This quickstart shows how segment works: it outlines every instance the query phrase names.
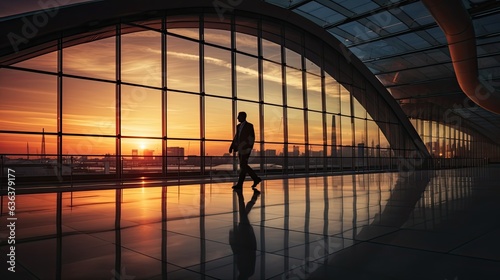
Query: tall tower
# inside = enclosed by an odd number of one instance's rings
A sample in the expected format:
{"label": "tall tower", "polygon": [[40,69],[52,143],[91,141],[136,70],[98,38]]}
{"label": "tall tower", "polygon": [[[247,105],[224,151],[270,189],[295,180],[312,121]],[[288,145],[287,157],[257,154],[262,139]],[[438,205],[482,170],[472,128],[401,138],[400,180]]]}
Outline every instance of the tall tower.
{"label": "tall tower", "polygon": [[332,144],[331,150],[331,156],[333,157],[337,157],[337,147],[336,138],[337,140],[336,131],[336,122],[335,115],[332,115],[331,134],[331,146]]}
{"label": "tall tower", "polygon": [[44,131],[44,127],[42,130],[42,135],[41,152],[41,159],[45,159],[46,155],[45,138]]}

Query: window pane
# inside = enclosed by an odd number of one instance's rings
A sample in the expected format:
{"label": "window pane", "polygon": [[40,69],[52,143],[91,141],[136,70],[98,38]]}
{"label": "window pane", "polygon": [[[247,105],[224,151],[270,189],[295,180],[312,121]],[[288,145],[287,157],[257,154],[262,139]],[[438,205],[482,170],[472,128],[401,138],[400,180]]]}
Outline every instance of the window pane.
{"label": "window pane", "polygon": [[363,119],[354,118],[355,124],[355,145],[362,144],[366,146],[366,138],[367,134],[366,133],[366,129],[365,124],[366,126],[366,121]]}
{"label": "window pane", "polygon": [[262,39],[262,49],[263,57],[272,61],[279,63],[281,63],[281,46],[268,40]]}
{"label": "window pane", "polygon": [[286,67],[287,74],[286,80],[287,86],[287,105],[292,107],[303,108],[303,103],[302,80],[302,73],[301,71]]}
{"label": "window pane", "polygon": [[342,143],[340,143],[344,146],[351,146],[353,142],[353,136],[352,129],[351,118],[349,117],[341,117],[341,135]]}
{"label": "window pane", "polygon": [[301,55],[289,49],[285,49],[286,57],[286,65],[289,66],[293,67],[297,69],[302,69],[301,56]]}
{"label": "window pane", "polygon": [[142,31],[144,32],[139,32],[122,35],[121,42],[122,57],[121,58],[122,62],[121,69],[122,81],[143,85],[161,87],[161,35],[159,32],[151,31]]}
{"label": "window pane", "polygon": [[205,99],[205,110],[206,114],[205,121],[205,139],[232,140],[233,135],[232,134],[232,101],[228,99],[210,97],[206,96]]}
{"label": "window pane", "polygon": [[122,154],[124,156],[131,156],[133,155],[142,158],[146,155],[146,157],[153,156],[158,155],[156,156],[161,156],[162,145],[161,140],[157,139],[147,139],[133,138],[135,139],[122,138],[121,142]]}
{"label": "window pane", "polygon": [[284,141],[283,126],[284,128],[283,117],[283,107],[264,105],[264,138],[265,142],[274,142],[283,143]]}
{"label": "window pane", "polygon": [[[208,164],[212,163],[212,165],[216,166],[220,164],[223,164],[232,163],[232,158],[228,151],[231,144],[231,142],[227,141],[226,142],[220,141],[206,141],[205,144],[205,155],[207,156],[216,157],[211,159],[206,160]],[[221,156],[225,156],[228,158],[223,159],[217,158]],[[230,167],[231,171],[232,169],[232,164]]]}
{"label": "window pane", "polygon": [[26,68],[46,71],[53,72],[57,72],[57,52],[52,52],[47,54],[39,56],[14,64],[13,66]]}
{"label": "window pane", "polygon": [[122,122],[121,127],[122,135],[137,136],[146,136],[151,137],[153,136],[162,137],[162,92],[158,90],[154,90],[138,87],[126,86],[122,86],[121,117]]}
{"label": "window pane", "polygon": [[[389,142],[388,141],[384,133],[383,134],[381,130],[379,130],[380,142],[380,147],[383,148],[390,148]],[[424,143],[426,143],[429,141],[425,141],[424,139]]]}
{"label": "window pane", "polygon": [[236,38],[236,49],[239,51],[247,53],[254,55],[257,55],[257,37],[254,36],[241,33],[240,34],[239,32],[235,34]]}
{"label": "window pane", "polygon": [[327,128],[326,126],[327,134],[327,144],[329,145],[336,146],[341,144],[340,139],[341,132],[340,131],[341,128],[340,123],[340,117],[335,115],[327,115],[326,121],[327,123]]}
{"label": "window pane", "polygon": [[281,105],[283,104],[282,87],[282,76],[281,65],[274,63],[263,61],[263,82],[264,102]]}
{"label": "window pane", "polygon": [[288,112],[288,142],[291,143],[304,143],[304,111],[296,109],[288,109],[287,114]]}
{"label": "window pane", "polygon": [[350,98],[351,100],[351,95],[350,93],[344,86],[340,85],[340,95],[341,109],[341,113],[344,115],[350,116],[351,114],[351,103]]}
{"label": "window pane", "polygon": [[7,156],[10,158],[15,158],[13,159],[22,158],[27,158],[28,155],[30,155],[30,159],[39,159],[42,152],[42,139],[45,138],[45,155],[51,155],[57,153],[57,137],[52,135],[43,135],[41,130],[38,135],[26,134],[8,134],[0,133],[0,154],[21,154],[23,155]]}
{"label": "window pane", "polygon": [[29,131],[42,132],[42,128],[47,132],[57,132],[57,76],[39,74],[7,69],[0,69],[0,126],[2,130],[25,131]]}
{"label": "window pane", "polygon": [[336,113],[340,113],[340,89],[339,85],[336,80],[331,77],[332,76],[327,75],[325,79],[325,83],[326,103],[326,110],[327,112]]}
{"label": "window pane", "polygon": [[365,118],[366,116],[366,110],[360,103],[357,99],[353,97],[352,99],[353,107],[354,112],[353,113],[354,116],[360,118]]}
{"label": "window pane", "polygon": [[258,76],[258,60],[255,58],[249,56],[237,54],[236,58],[237,66],[237,97],[240,99],[246,99],[255,101],[259,101]]}
{"label": "window pane", "polygon": [[311,61],[308,59],[306,59],[305,62],[306,62],[306,66],[307,72],[312,73],[318,76],[322,75],[321,74],[321,70],[319,66],[315,64]]}
{"label": "window pane", "polygon": [[[259,117],[260,117],[258,103],[244,102],[239,101],[237,104],[237,112],[243,111],[247,113],[247,121],[253,124],[255,132],[255,137],[256,137],[255,141],[260,141],[260,128],[259,121],[260,123]],[[259,149],[258,144],[256,144],[255,149]]]}
{"label": "window pane", "polygon": [[199,75],[199,45],[198,43],[182,39],[172,36],[167,36],[167,85],[170,89],[183,90],[195,92],[200,92]]}
{"label": "window pane", "polygon": [[323,126],[322,115],[321,113],[313,112],[308,112],[308,120],[309,124],[308,128],[309,136],[309,143],[312,144],[323,144]]}
{"label": "window pane", "polygon": [[62,142],[63,154],[70,155],[95,155],[101,157],[107,154],[112,155],[116,155],[116,139],[113,137],[94,137],[90,136],[86,137],[62,136]]}
{"label": "window pane", "polygon": [[[272,144],[266,143],[265,146],[265,156],[267,159],[268,164],[276,163],[279,164],[282,162],[275,162],[274,163],[273,158],[278,157],[283,157],[283,144]],[[283,167],[280,165],[278,166],[270,166],[267,168],[276,169],[280,169]]]}
{"label": "window pane", "polygon": [[316,167],[322,168],[323,166],[323,162],[317,159],[324,156],[324,150],[322,145],[309,145],[309,156],[313,158],[315,158],[310,162],[311,166],[311,168],[318,168]]}
{"label": "window pane", "polygon": [[312,110],[315,110],[322,111],[322,106],[321,85],[321,77],[310,74],[307,74],[307,94],[308,108]]}
{"label": "window pane", "polygon": [[199,22],[200,18],[199,15],[171,15],[166,17],[167,31],[187,37],[195,39],[199,39]]}
{"label": "window pane", "polygon": [[[199,161],[200,151],[200,140],[167,140],[167,154],[169,151],[178,151],[183,149],[185,157],[184,158],[185,163],[197,164],[199,166],[200,160]],[[174,153],[175,156],[178,156],[178,154]],[[198,167],[194,167],[195,169]]]}
{"label": "window pane", "polygon": [[[231,32],[228,30],[217,29],[213,29],[205,28],[204,33],[204,38],[205,42],[229,48],[231,48]],[[229,30],[229,25],[228,28]]]}
{"label": "window pane", "polygon": [[76,133],[105,135],[116,135],[115,122],[115,84],[69,78],[63,78],[63,132],[68,133]]}
{"label": "window pane", "polygon": [[[289,149],[288,153],[289,157],[299,157],[304,155],[305,151],[305,146],[303,145],[297,145],[293,144],[295,145],[289,145]],[[303,168],[303,161],[293,161],[293,159],[292,158],[290,168],[292,168],[302,165]]]}
{"label": "window pane", "polygon": [[207,93],[220,96],[224,96],[228,97],[232,96],[231,77],[231,52],[226,50],[209,46],[205,46],[205,59],[204,57],[205,65],[205,89]]}
{"label": "window pane", "polygon": [[375,148],[379,146],[379,134],[378,136],[379,129],[377,124],[373,121],[368,121],[367,123],[368,143],[367,143],[370,147]]}
{"label": "window pane", "polygon": [[167,92],[167,136],[170,138],[191,138],[200,139],[200,116],[199,95],[171,92]]}
{"label": "window pane", "polygon": [[69,47],[63,50],[63,72],[66,74],[78,75],[82,76],[114,80],[116,79],[115,68],[116,70],[115,47],[115,43],[116,37],[109,38]]}

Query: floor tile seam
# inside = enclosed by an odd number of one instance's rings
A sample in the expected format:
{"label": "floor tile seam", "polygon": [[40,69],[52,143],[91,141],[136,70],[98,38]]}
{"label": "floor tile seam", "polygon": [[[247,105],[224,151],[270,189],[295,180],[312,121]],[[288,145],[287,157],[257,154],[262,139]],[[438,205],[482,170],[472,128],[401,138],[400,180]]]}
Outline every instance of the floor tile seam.
{"label": "floor tile seam", "polygon": [[171,231],[166,231],[172,233],[173,233],[177,235],[188,237],[189,237],[201,240],[208,241],[224,245],[228,245],[229,246],[230,244],[223,242],[218,240],[208,239],[204,237],[201,237],[193,235],[182,233]]}
{"label": "floor tile seam", "polygon": [[[298,266],[294,264],[289,267],[288,269],[266,278],[264,279],[272,279],[278,276],[283,274],[287,274],[288,272],[308,264],[306,263],[299,265]],[[266,252],[262,252],[268,255],[271,255],[284,258],[290,258],[295,260],[304,262],[305,260],[305,259],[293,257],[293,256],[282,255],[274,253]],[[307,262],[316,262],[317,258],[316,260],[311,260]],[[322,257],[318,258],[319,259]]]}
{"label": "floor tile seam", "polygon": [[[286,229],[278,227],[270,226],[264,226],[264,228],[275,229],[279,230],[292,232],[297,233],[303,233],[305,234],[309,232],[300,231],[295,229]],[[319,235],[321,234],[317,234],[313,233],[313,234],[318,235]]]}
{"label": "floor tile seam", "polygon": [[380,242],[377,242],[373,240],[369,241],[361,241],[361,243],[366,243],[379,245],[384,246],[392,247],[401,249],[418,251],[432,253],[443,255],[452,255],[445,251],[439,251],[426,249],[420,248],[411,247],[399,245],[392,244]]}
{"label": "floor tile seam", "polygon": [[16,259],[16,265],[18,265],[22,267],[26,273],[27,273],[32,277],[35,279],[41,280],[39,279],[42,279],[37,276],[23,264],[23,261],[20,261]]}
{"label": "floor tile seam", "polygon": [[[352,243],[354,244],[345,247],[334,252],[325,254],[325,255],[318,257],[309,261],[313,261],[315,262],[319,260],[320,259],[326,258],[333,255],[341,252],[350,248],[355,245],[357,245],[357,243]],[[282,254],[284,255],[277,253],[285,251],[285,249],[281,249],[273,252],[265,252],[267,253],[284,257],[291,258],[298,260],[305,260],[305,257],[304,259],[288,255]],[[306,244],[301,244],[291,247],[288,249],[301,246],[303,246]]]}
{"label": "floor tile seam", "polygon": [[[401,230],[401,228],[397,228],[389,226],[380,225],[376,225],[376,226],[390,229],[394,229],[396,230],[383,234],[374,237],[367,240],[370,240],[384,236],[390,234],[394,233]],[[351,228],[344,230],[341,232],[336,234],[330,235],[329,236],[341,238],[351,240],[359,240],[354,238],[348,237],[344,237],[343,234],[350,231],[354,229],[355,228]],[[341,235],[343,236],[338,236]]]}
{"label": "floor tile seam", "polygon": [[[167,261],[163,261],[166,263],[177,268],[176,270],[169,272],[168,271],[166,276],[168,276],[168,274],[175,273],[184,270],[195,273],[201,275],[208,276],[215,279],[221,279],[197,271],[192,269],[192,268],[200,265],[202,264],[189,265],[191,266],[184,267]],[[161,262],[163,262],[162,260]],[[162,275],[163,277],[163,274]],[[167,278],[168,280],[168,277]]]}
{"label": "floor tile seam", "polygon": [[491,258],[478,257],[467,255],[455,253],[446,253],[447,255],[461,257],[472,259],[484,261],[499,263],[500,266],[500,260],[490,259]]}
{"label": "floor tile seam", "polygon": [[[144,256],[158,261],[163,263],[164,262],[168,264],[172,265],[181,269],[185,269],[190,271],[193,272],[204,275],[204,274],[199,272],[187,268],[195,266],[197,265],[192,265],[187,267],[183,267],[170,262],[166,260],[165,261],[156,257],[149,255],[128,247],[121,245],[120,247],[128,250],[133,252]],[[168,246],[166,249],[167,253],[168,251]],[[225,258],[223,257],[221,257],[217,259]],[[201,263],[196,264],[199,265],[201,265]],[[226,258],[227,257],[231,255],[227,255]]]}
{"label": "floor tile seam", "polygon": [[[163,262],[163,260],[158,258],[141,252],[135,249],[122,245],[119,246],[122,248],[128,250],[140,255],[153,259],[158,261]],[[122,254],[124,253],[122,252],[121,252]]]}
{"label": "floor tile seam", "polygon": [[238,211],[229,211],[225,212],[215,213],[200,215],[195,215],[187,217],[178,217],[167,219],[165,220],[161,218],[154,221],[148,222],[149,223],[140,224],[135,221],[128,219],[122,219],[123,221],[127,221],[135,223],[137,223],[137,225],[147,225],[159,223],[164,222],[178,221],[188,219],[198,219],[206,217],[214,217],[219,215],[223,215],[230,214],[237,212]]}
{"label": "floor tile seam", "polygon": [[352,248],[352,247],[362,243],[364,243],[364,241],[354,241],[352,245],[346,246],[339,250],[328,254],[318,259],[327,258],[328,258],[336,254],[338,254],[342,252]]}
{"label": "floor tile seam", "polygon": [[[75,231],[61,233],[60,235],[56,233],[51,234],[47,235],[38,236],[34,236],[26,238],[16,238],[16,244],[25,244],[33,242],[45,241],[53,239],[63,238],[65,237],[74,236],[82,234],[86,235],[90,235],[98,233],[102,233],[110,231],[116,231],[114,230],[115,229],[92,232],[85,232],[79,231],[75,229]],[[0,247],[2,247],[9,244],[0,244]],[[102,239],[101,240],[109,242],[109,241]],[[99,237],[93,236],[94,237],[100,239]]]}
{"label": "floor tile seam", "polygon": [[[326,257],[331,255],[336,254],[340,252],[348,249],[353,246],[363,242],[365,241],[355,240],[350,240],[353,241],[353,244],[346,246],[345,246],[334,252],[330,253],[318,258]],[[314,245],[315,241],[316,242],[321,240],[316,240],[308,243],[306,243],[295,245],[291,247],[288,247],[287,250],[291,248],[299,247],[300,246],[304,246],[307,244]],[[276,252],[283,251],[285,251],[285,249],[281,249],[273,252],[276,254]],[[320,246],[324,248],[325,248],[325,245],[324,245],[319,244],[315,246]]]}
{"label": "floor tile seam", "polygon": [[487,235],[491,233],[493,231],[487,231],[480,235],[465,242],[459,245],[454,248],[451,249],[446,253],[453,254],[452,252],[473,242],[478,240],[478,239],[482,238]]}

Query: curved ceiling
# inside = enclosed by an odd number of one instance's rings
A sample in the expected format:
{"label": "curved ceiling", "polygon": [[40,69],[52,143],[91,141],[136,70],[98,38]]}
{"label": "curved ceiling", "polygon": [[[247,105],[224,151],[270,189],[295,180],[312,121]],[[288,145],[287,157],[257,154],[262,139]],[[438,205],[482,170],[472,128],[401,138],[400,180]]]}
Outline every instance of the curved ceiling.
{"label": "curved ceiling", "polygon": [[[264,0],[264,1],[302,16],[315,23],[340,41],[363,62],[399,103],[406,114],[410,117],[438,120],[453,126],[466,126],[475,129],[500,145],[500,115],[492,113],[475,105],[462,91],[456,79],[445,35],[425,6],[421,1],[413,0]],[[475,30],[480,81],[488,87],[497,89],[500,85],[500,1],[488,0],[462,0],[464,5],[472,20]],[[44,1],[25,0],[13,2],[0,13],[0,22],[19,16],[14,14],[45,9],[39,5]],[[245,0],[229,1],[220,0],[210,3],[220,3],[223,9],[234,9]],[[62,3],[99,2],[107,1],[58,1]],[[45,3],[58,3],[52,0]]]}
{"label": "curved ceiling", "polygon": [[[442,121],[453,126],[466,125],[484,134],[497,143],[500,143],[500,116],[475,105],[462,91],[456,79],[445,35],[422,1],[410,0],[400,1],[368,0],[264,0],[303,16],[316,23],[338,39],[361,60],[382,83],[400,104],[407,115],[411,117],[426,118]],[[500,88],[500,12],[500,1],[482,0],[463,0],[464,5],[473,22],[476,37],[479,77],[487,87]]]}

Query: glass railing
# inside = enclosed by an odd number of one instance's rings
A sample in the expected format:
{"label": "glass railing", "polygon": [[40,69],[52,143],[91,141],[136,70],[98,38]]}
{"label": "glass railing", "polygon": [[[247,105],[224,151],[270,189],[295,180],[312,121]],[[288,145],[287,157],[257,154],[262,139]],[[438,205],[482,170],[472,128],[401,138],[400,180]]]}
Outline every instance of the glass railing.
{"label": "glass railing", "polygon": [[[6,177],[8,169],[15,170],[17,181],[36,182],[50,181],[55,182],[74,182],[74,181],[158,178],[209,178],[214,180],[232,178],[238,175],[238,158],[234,156],[166,156],[149,156],[123,155],[118,161],[116,156],[78,155],[65,155],[59,158],[55,155],[2,154],[0,158],[0,169],[2,180]],[[442,169],[487,165],[487,159],[461,158],[434,158],[424,164],[422,160],[412,158],[382,157],[345,157],[263,156],[251,156],[249,162],[250,166],[258,173],[264,175],[293,175],[322,174],[334,172],[366,172],[388,170],[408,172],[414,170],[427,168]]]}

